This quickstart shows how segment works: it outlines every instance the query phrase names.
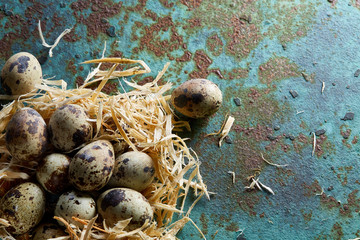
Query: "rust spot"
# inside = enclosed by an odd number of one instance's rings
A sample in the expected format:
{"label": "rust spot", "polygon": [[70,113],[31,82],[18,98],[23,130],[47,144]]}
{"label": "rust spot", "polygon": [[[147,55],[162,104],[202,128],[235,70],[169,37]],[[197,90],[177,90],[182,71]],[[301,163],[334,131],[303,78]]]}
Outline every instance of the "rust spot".
{"label": "rust spot", "polygon": [[351,143],[354,144],[356,144],[358,142],[359,136],[356,135],[356,137],[355,135]]}
{"label": "rust spot", "polygon": [[[143,29],[144,31],[140,39],[140,43],[138,48],[134,49],[134,52],[142,51],[146,49],[151,52],[152,52],[158,57],[162,56],[166,56],[168,53],[178,49],[184,44],[183,38],[176,30],[175,24],[174,24],[171,16],[166,16],[164,17],[156,17],[156,23],[149,26],[145,26]],[[160,39],[160,33],[170,31],[170,35],[169,39]],[[147,16],[153,18],[156,16],[154,14],[150,15],[150,12],[147,11]],[[133,38],[137,38],[135,35]]]}
{"label": "rust spot", "polygon": [[169,3],[168,0],[159,0],[162,5],[167,8],[172,8],[174,5],[174,3]]}
{"label": "rust spot", "polygon": [[335,223],[332,228],[331,231],[333,235],[334,239],[338,239],[339,240],[343,239],[343,235],[344,235],[341,225],[342,224],[336,223]]}
{"label": "rust spot", "polygon": [[226,229],[228,231],[235,232],[239,231],[239,227],[237,223],[233,222],[231,222],[230,225],[226,226],[225,230]]}
{"label": "rust spot", "polygon": [[[148,77],[146,77],[142,79],[143,80],[136,82],[140,85],[144,85],[144,84],[152,82],[154,79],[154,77],[150,76]],[[160,81],[162,81],[161,79]]]}
{"label": "rust spot", "polygon": [[207,46],[214,56],[219,56],[223,51],[223,45],[224,45],[219,36],[217,33],[213,33],[207,40]]}
{"label": "rust spot", "polygon": [[258,72],[260,81],[269,85],[274,81],[278,81],[284,79],[292,77],[297,77],[301,76],[298,67],[295,63],[289,62],[291,61],[287,58],[283,57],[272,57],[269,61],[259,66],[259,70]]}
{"label": "rust spot", "polygon": [[[105,21],[101,21],[101,19],[106,18],[110,18],[115,16],[120,13],[122,6],[122,2],[114,3],[108,0],[104,1],[92,0],[88,1],[84,0],[80,0],[72,3],[70,6],[74,11],[73,12],[74,17],[78,20],[76,21],[87,26],[87,31],[88,41],[91,41],[90,38],[96,38],[101,33],[105,33],[106,29],[110,27],[109,23]],[[89,9],[90,7],[92,11],[87,18],[82,13],[85,9]]]}
{"label": "rust spot", "polygon": [[180,0],[181,3],[187,7],[188,7],[188,10],[193,10],[194,8],[198,8],[200,5],[202,1],[203,0]]}
{"label": "rust spot", "polygon": [[176,58],[176,61],[179,62],[187,62],[191,60],[192,55],[190,51],[185,51],[183,55],[184,56],[182,56],[178,58]]}
{"label": "rust spot", "polygon": [[74,76],[77,72],[76,67],[74,64],[74,60],[69,60],[67,66],[67,68],[66,69],[72,73]]}
{"label": "rust spot", "polygon": [[200,217],[200,219],[202,226],[202,232],[205,234],[209,233],[208,232],[208,219],[207,219],[205,214],[203,212]]}
{"label": "rust spot", "polygon": [[305,209],[301,209],[301,212],[303,216],[305,223],[307,223],[311,221],[312,217],[312,210],[306,211]]}
{"label": "rust spot", "polygon": [[[308,185],[304,183],[302,186],[304,190],[304,196],[309,197],[311,197],[315,195],[315,194],[319,194],[322,190],[322,189],[318,181],[316,180],[310,185]],[[326,196],[324,193],[321,197],[322,199],[324,195],[326,198]]]}

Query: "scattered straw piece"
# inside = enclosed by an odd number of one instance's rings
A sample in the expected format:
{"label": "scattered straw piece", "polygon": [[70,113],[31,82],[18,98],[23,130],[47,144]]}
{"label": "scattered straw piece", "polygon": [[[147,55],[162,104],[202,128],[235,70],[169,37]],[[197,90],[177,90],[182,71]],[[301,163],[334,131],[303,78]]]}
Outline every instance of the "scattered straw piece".
{"label": "scattered straw piece", "polygon": [[232,175],[232,183],[235,184],[235,172],[231,171],[228,171],[228,173]]}
{"label": "scattered straw piece", "polygon": [[24,179],[28,179],[29,177],[29,175],[23,172],[16,172],[8,168],[5,168],[0,170],[0,179],[15,179],[19,178]]}
{"label": "scattered straw piece", "polygon": [[251,175],[248,179],[250,180],[248,181],[252,181],[250,185],[249,186],[245,186],[245,189],[253,190],[256,187],[261,191],[265,190],[273,195],[275,194],[272,189],[259,181],[259,179],[260,178],[256,179],[252,176]]}
{"label": "scattered straw piece", "polygon": [[0,218],[0,224],[5,227],[9,227],[10,225],[10,224],[6,219]]}
{"label": "scattered straw piece", "polygon": [[96,216],[90,220],[85,226],[82,232],[81,233],[80,240],[85,240],[90,239],[91,230],[94,224],[96,219],[97,219],[97,216]]}
{"label": "scattered straw piece", "polygon": [[205,137],[211,136],[214,135],[220,135],[219,144],[218,142],[219,147],[221,147],[223,139],[227,136],[230,131],[235,119],[234,117],[230,116],[228,116],[227,120],[223,122],[223,123],[219,131],[217,132],[211,133],[206,135]]}
{"label": "scattered straw piece", "polygon": [[68,29],[66,29],[58,36],[53,45],[51,45],[47,44],[43,36],[43,34],[41,28],[41,23],[39,19],[38,25],[38,29],[40,37],[42,41],[42,45],[48,48],[50,48],[49,51],[49,56],[52,57],[53,55],[52,51],[58,44],[62,37],[70,32],[71,32],[72,28]]}
{"label": "scattered straw piece", "polygon": [[262,153],[261,152],[261,156],[262,160],[263,160],[268,164],[273,166],[280,167],[280,168],[283,167],[289,166],[287,164],[283,165],[275,164],[265,159]]}
{"label": "scattered straw piece", "polygon": [[275,194],[271,188],[265,185],[259,181],[258,180],[259,185],[268,192],[272,194],[272,195],[276,195]]}
{"label": "scattered straw piece", "polygon": [[70,238],[73,239],[79,240],[79,238],[76,233],[72,228],[68,222],[63,218],[61,217],[56,216],[52,217],[56,220],[57,220],[61,222],[65,225],[67,231],[70,235]]}
{"label": "scattered straw piece", "polygon": [[220,135],[219,146],[220,148],[222,143],[222,142],[225,137],[227,136],[230,131],[235,119],[234,117],[230,116],[229,116],[226,122]]}
{"label": "scattered straw piece", "polygon": [[322,196],[324,192],[324,189],[322,187],[321,191],[322,189],[321,193],[316,194],[316,196]]}
{"label": "scattered straw piece", "polygon": [[[88,225],[89,224],[89,220],[80,219],[76,217],[73,216],[72,218],[73,220],[78,222],[84,225]],[[104,229],[98,227],[94,225],[91,227],[97,230],[102,231],[106,233],[108,233],[107,231],[103,230]]]}
{"label": "scattered straw piece", "polygon": [[316,136],[314,131],[313,134],[313,145],[312,156],[314,156],[316,148]]}
{"label": "scattered straw piece", "polygon": [[299,111],[297,111],[296,115],[306,112],[303,110]]}
{"label": "scattered straw piece", "polygon": [[201,235],[203,239],[207,240],[206,239],[206,238],[202,232],[192,219],[189,218],[190,223],[191,222]]}

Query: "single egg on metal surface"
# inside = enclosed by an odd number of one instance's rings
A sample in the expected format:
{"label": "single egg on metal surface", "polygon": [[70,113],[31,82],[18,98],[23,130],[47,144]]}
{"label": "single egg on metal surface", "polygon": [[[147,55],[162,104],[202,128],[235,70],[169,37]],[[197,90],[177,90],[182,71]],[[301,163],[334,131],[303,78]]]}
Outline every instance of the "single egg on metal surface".
{"label": "single egg on metal surface", "polygon": [[27,52],[19,52],[8,59],[5,64],[1,72],[1,83],[3,88],[7,94],[12,95],[20,95],[28,93],[35,89],[35,84],[41,84],[42,80],[42,71],[41,66],[39,62],[36,57],[31,54]]}
{"label": "single egg on metal surface", "polygon": [[207,117],[215,113],[220,107],[222,103],[222,93],[218,86],[214,83],[206,79],[192,79],[185,82],[179,86],[172,92],[171,97],[171,102],[175,109],[182,114],[188,117],[193,118],[202,118]]}

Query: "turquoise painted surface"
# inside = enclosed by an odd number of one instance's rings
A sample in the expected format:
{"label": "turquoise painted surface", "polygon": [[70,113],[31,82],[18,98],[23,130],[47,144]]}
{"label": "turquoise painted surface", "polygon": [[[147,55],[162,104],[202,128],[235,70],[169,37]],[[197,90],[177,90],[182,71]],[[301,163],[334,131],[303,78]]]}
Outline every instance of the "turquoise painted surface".
{"label": "turquoise painted surface", "polygon": [[[218,193],[209,201],[202,198],[190,216],[209,239],[347,239],[360,237],[359,150],[359,78],[353,75],[360,67],[359,44],[360,4],[355,1],[163,1],[105,1],[101,4],[97,1],[66,1],[47,4],[41,0],[20,4],[1,2],[0,21],[0,67],[11,54],[27,50],[43,60],[43,72],[49,76],[65,79],[71,87],[87,75],[90,66],[78,64],[85,60],[100,57],[105,40],[107,44],[106,56],[117,56],[143,59],[150,67],[153,73],[132,79],[140,82],[146,77],[154,77],[169,60],[172,64],[164,79],[178,84],[193,77],[204,77],[216,82],[224,92],[224,104],[217,114],[206,120],[191,121],[193,132],[184,134],[192,139],[188,144],[199,154],[202,161],[202,175],[210,191]],[[236,120],[230,135],[232,143],[218,148],[216,137],[204,138],[206,134],[218,130],[227,114],[234,116]],[[51,44],[65,28],[73,27],[72,33],[62,40],[54,50],[54,58],[47,58],[47,48],[42,47],[37,31],[37,20],[42,20],[45,40]],[[244,192],[244,187],[249,184],[247,177],[253,174],[260,169],[260,181],[274,189],[275,195],[258,191]],[[200,235],[192,225],[188,224],[178,237],[182,239],[199,239]],[[325,134],[317,136],[316,156],[312,156],[313,132],[321,129],[326,130]],[[261,153],[268,160],[278,164],[288,164],[286,168],[277,168],[266,164],[261,158]],[[355,114],[354,120],[346,121],[341,120],[348,111]],[[111,37],[106,33],[110,26],[115,26],[116,37]],[[240,97],[243,105],[235,106],[233,97]],[[236,175],[235,185],[227,171],[234,171]],[[299,94],[295,99],[290,95],[289,90],[294,90]],[[326,88],[321,93],[323,81]]]}

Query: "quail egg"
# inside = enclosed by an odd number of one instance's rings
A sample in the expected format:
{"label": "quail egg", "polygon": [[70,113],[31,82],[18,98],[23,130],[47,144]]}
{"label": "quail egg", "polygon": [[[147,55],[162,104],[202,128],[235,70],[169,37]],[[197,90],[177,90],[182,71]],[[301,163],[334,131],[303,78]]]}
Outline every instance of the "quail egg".
{"label": "quail egg", "polygon": [[31,108],[26,107],[21,109],[13,115],[7,126],[6,131],[6,144],[7,148],[14,159],[22,163],[34,161],[38,161],[47,149],[48,143],[48,137],[46,125],[45,121],[37,111]]}
{"label": "quail egg", "polygon": [[124,187],[133,189],[137,191],[142,191],[150,185],[154,178],[155,170],[154,163],[151,157],[147,154],[143,152],[139,152],[131,151],[132,152],[127,152],[121,155],[116,158],[115,163],[114,171],[110,180],[108,184],[111,187]]}
{"label": "quail egg", "polygon": [[[71,223],[80,227],[83,225],[79,223],[72,219],[73,216],[81,219],[88,220],[92,219],[96,214],[96,204],[93,198],[89,195],[85,193],[74,191],[71,191],[64,193],[60,196],[58,201],[54,212],[55,216],[61,217],[70,223]],[[64,224],[58,221],[60,225],[64,226],[62,225]]]}
{"label": "quail egg", "polygon": [[35,184],[30,182],[26,182],[17,186],[8,191],[5,195],[0,201],[0,217],[8,220],[11,226],[6,229],[11,233],[16,234],[22,234],[28,232],[32,228],[36,226],[41,220],[43,216],[45,209],[45,195],[43,191],[39,186]]}
{"label": "quail egg", "polygon": [[147,219],[150,223],[153,218],[153,210],[151,206],[145,197],[140,193],[134,190],[126,188],[114,188],[106,191],[100,195],[97,201],[98,211],[108,226],[113,227],[117,222],[121,220],[125,220],[131,218],[131,220],[127,228],[129,230],[133,230],[140,227],[144,225]]}
{"label": "quail egg", "polygon": [[58,224],[50,223],[45,223],[41,224],[36,228],[34,232],[34,238],[33,236],[32,240],[47,240],[52,238],[63,237],[61,236],[65,236],[69,235],[65,233],[62,228],[57,225]]}
{"label": "quail egg", "polygon": [[71,185],[68,182],[68,171],[70,162],[70,158],[63,154],[57,153],[53,153],[46,156],[39,164],[36,170],[36,177],[38,181],[44,188],[47,191],[54,194],[59,194],[63,192]]}
{"label": "quail egg", "polygon": [[35,87],[36,84],[40,84],[42,81],[42,70],[39,62],[36,57],[29,53],[25,52],[19,52],[8,59],[5,64],[1,72],[1,83],[3,88],[7,94],[14,95],[18,95],[25,94],[32,91]]}
{"label": "quail egg", "polygon": [[66,152],[70,151],[84,143],[90,140],[92,133],[92,125],[87,121],[88,117],[87,113],[85,111],[81,106],[73,104],[69,104],[61,107],[56,110],[52,115],[49,122],[49,132],[51,143],[58,149],[62,151]]}
{"label": "quail egg", "polygon": [[220,107],[222,103],[222,93],[216,84],[206,79],[192,79],[185,82],[179,86],[172,92],[171,97],[171,102],[177,111],[186,116],[192,118],[200,118],[207,117],[211,115],[217,111]]}
{"label": "quail egg", "polygon": [[81,191],[87,191],[98,190],[105,186],[109,180],[112,174],[115,160],[114,155],[114,151],[113,147],[109,141],[105,140],[98,140],[87,145],[78,151],[71,161],[69,167],[69,177],[70,181],[75,187]]}

